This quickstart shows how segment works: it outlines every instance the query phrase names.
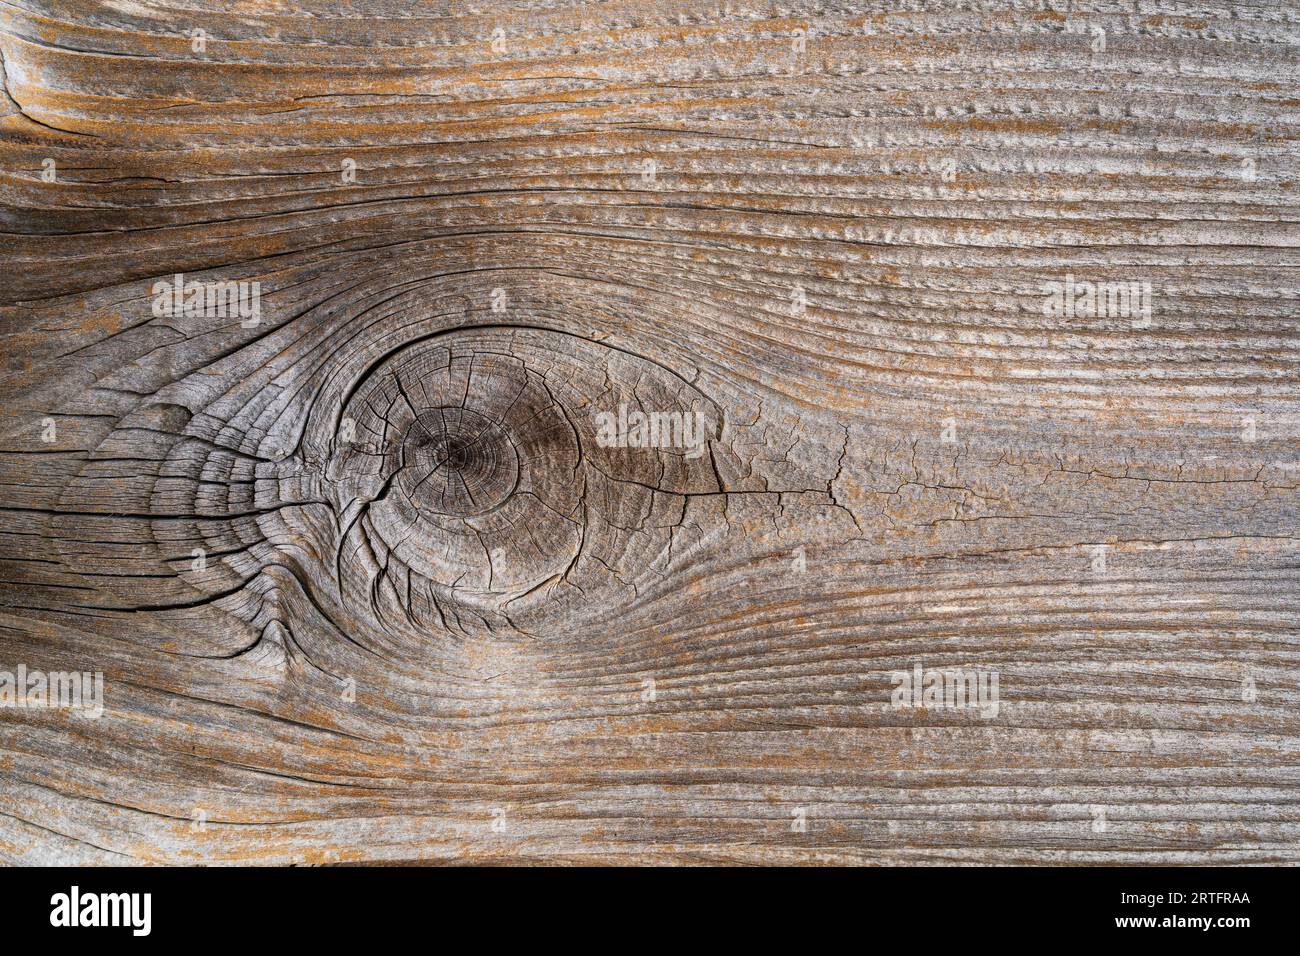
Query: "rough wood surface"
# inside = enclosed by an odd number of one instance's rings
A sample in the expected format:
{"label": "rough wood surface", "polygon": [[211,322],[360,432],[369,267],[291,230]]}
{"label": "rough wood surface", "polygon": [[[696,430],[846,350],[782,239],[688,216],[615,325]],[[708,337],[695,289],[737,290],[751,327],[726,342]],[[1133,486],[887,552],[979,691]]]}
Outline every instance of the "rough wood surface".
{"label": "rough wood surface", "polygon": [[[1163,0],[499,3],[12,0],[0,7],[0,263],[0,670],[102,671],[105,713],[97,720],[54,708],[0,708],[0,860],[15,863],[438,861],[849,863],[1292,863],[1300,861],[1300,355],[1297,160],[1300,10],[1295,3]],[[894,705],[895,674],[921,666],[997,673],[998,711]],[[596,416],[620,407],[701,416],[702,452],[602,446]],[[178,273],[198,282],[260,282],[260,319],[154,314],[154,285]],[[1045,315],[1045,288],[1068,281],[1151,283],[1150,315]]]}

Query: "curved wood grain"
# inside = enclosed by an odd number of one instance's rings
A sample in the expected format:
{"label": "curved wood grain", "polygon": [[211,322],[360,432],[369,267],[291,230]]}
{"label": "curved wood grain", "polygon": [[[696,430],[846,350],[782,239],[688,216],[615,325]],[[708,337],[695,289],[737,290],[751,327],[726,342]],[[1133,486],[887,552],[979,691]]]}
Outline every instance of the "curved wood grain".
{"label": "curved wood grain", "polygon": [[[0,287],[0,667],[103,672],[106,712],[96,721],[55,709],[0,709],[0,859],[13,863],[563,862],[928,863],[1293,863],[1300,859],[1300,561],[1300,326],[1297,322],[1297,9],[1278,2],[947,2],[501,4],[192,4],[17,0],[0,8],[0,208],[5,282]],[[895,675],[917,667],[997,673],[997,714],[893,704]],[[259,282],[260,319],[155,314],[154,285],[180,272],[194,282]],[[621,407],[701,417],[698,448],[605,447],[597,416]],[[1044,290],[1065,281],[1150,284],[1150,313],[1047,315]]]}

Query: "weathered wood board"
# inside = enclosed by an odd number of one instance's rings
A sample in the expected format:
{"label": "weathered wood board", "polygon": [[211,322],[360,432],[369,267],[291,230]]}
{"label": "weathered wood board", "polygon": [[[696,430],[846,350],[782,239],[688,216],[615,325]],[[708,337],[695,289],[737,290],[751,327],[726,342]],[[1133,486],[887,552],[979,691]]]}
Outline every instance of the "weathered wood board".
{"label": "weathered wood board", "polygon": [[1300,5],[1209,0],[503,3],[12,0],[0,8],[0,263],[0,674],[102,674],[102,714],[18,686],[0,714],[0,860],[10,863],[573,862],[1254,864],[1300,862],[1300,320],[1297,315]]}

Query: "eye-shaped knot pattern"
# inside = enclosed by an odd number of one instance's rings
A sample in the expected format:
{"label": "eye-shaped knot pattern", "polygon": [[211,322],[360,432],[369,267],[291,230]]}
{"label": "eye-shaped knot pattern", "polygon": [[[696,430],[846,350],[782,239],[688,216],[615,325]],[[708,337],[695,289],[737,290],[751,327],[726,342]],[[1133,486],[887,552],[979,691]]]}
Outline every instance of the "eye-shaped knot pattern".
{"label": "eye-shaped knot pattern", "polygon": [[[717,493],[720,483],[707,445],[722,427],[716,406],[670,369],[624,351],[558,332],[496,327],[450,331],[403,345],[369,366],[340,401],[338,417],[331,422],[325,486],[340,518],[333,570],[344,604],[389,631],[464,630],[468,619],[493,627],[536,613],[572,615],[609,587],[631,589],[670,540],[673,521],[682,519],[683,502],[673,496]],[[663,430],[663,442],[611,442],[600,430],[616,416],[701,424],[699,429]],[[692,448],[671,440],[698,435]]]}

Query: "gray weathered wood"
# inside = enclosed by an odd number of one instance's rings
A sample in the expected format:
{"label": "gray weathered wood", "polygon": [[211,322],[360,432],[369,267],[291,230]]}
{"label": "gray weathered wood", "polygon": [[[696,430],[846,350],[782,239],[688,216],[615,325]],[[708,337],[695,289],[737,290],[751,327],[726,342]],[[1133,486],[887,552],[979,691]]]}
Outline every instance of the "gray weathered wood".
{"label": "gray weathered wood", "polygon": [[[849,863],[1292,863],[1300,860],[1300,443],[1296,102],[1300,8],[1283,2],[914,2],[541,5],[305,2],[174,7],[68,0],[17,0],[1,9],[0,284],[0,669],[102,671],[106,712],[95,721],[58,709],[0,709],[0,860],[12,863],[439,861]],[[999,712],[891,706],[892,674],[918,666],[997,672]],[[701,415],[705,453],[600,446],[597,414],[619,408]],[[178,273],[202,282],[260,282],[261,320],[153,314],[153,284]],[[1152,315],[1046,316],[1045,283],[1150,282]]]}

